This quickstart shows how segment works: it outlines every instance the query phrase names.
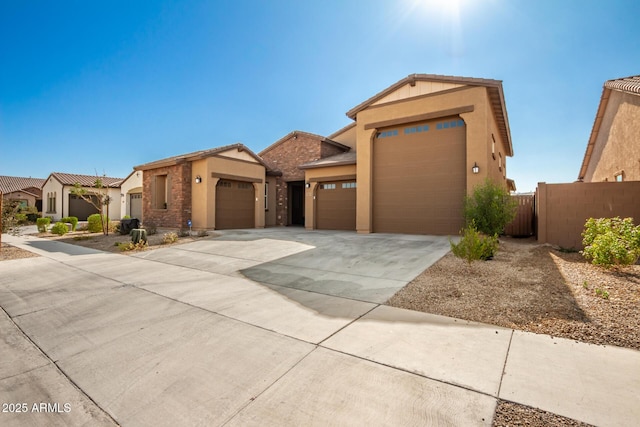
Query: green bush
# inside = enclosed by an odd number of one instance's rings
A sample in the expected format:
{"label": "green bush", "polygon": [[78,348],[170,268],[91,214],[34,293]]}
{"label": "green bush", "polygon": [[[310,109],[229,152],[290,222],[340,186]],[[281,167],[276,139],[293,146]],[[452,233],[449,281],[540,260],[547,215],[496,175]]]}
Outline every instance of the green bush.
{"label": "green bush", "polygon": [[467,227],[473,224],[477,230],[487,235],[492,236],[501,234],[504,230],[505,226],[511,222],[515,218],[517,207],[517,202],[511,197],[506,189],[487,178],[483,184],[475,187],[471,196],[466,196],[464,203],[464,211],[465,223]]}
{"label": "green bush", "polygon": [[71,223],[72,225],[72,231],[76,231],[76,229],[78,222],[78,218],[76,217],[65,217],[61,219],[61,222],[67,223]]}
{"label": "green bush", "polygon": [[[88,222],[88,231],[93,233],[102,232],[103,232],[103,223],[102,221],[103,217],[99,214],[96,213],[89,216],[87,220]],[[109,221],[107,217],[107,224],[108,222]]]}
{"label": "green bush", "polygon": [[640,255],[640,226],[634,226],[632,218],[602,218],[598,219],[590,218],[586,221],[584,230],[582,234],[584,250],[580,252],[586,259],[591,260],[592,264],[608,268],[630,265],[636,263]]}
{"label": "green bush", "polygon": [[17,213],[13,215],[18,225],[23,225],[27,223],[27,215],[22,213]]}
{"label": "green bush", "polygon": [[51,233],[60,235],[64,235],[68,232],[68,228],[65,222],[57,222],[52,226],[51,231]]}
{"label": "green bush", "polygon": [[39,232],[46,232],[51,222],[51,218],[47,217],[42,217],[44,218],[38,218],[36,221],[37,228]]}
{"label": "green bush", "polygon": [[469,263],[476,260],[487,260],[493,257],[498,248],[498,239],[497,235],[489,236],[480,233],[472,222],[469,226],[465,227],[462,231],[462,237],[458,245],[450,241],[452,253],[457,257],[465,259]]}

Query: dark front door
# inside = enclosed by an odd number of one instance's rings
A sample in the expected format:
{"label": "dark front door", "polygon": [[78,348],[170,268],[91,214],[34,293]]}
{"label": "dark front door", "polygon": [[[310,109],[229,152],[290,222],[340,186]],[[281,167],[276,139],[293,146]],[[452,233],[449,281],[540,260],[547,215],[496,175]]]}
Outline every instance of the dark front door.
{"label": "dark front door", "polygon": [[304,226],[304,205],[305,194],[304,181],[288,182],[289,194],[289,225],[299,225]]}

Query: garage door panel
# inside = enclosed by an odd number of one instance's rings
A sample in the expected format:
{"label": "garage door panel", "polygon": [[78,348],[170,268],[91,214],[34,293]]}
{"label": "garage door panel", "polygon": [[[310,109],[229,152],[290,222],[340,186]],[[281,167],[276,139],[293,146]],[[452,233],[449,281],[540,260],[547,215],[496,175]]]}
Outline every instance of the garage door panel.
{"label": "garage door panel", "polygon": [[230,229],[255,228],[255,192],[252,184],[244,182],[228,180],[220,180],[216,187],[216,229]]}
{"label": "garage door panel", "polygon": [[[466,131],[464,126],[440,130],[436,129],[438,121],[431,121],[427,132],[404,134],[403,129],[398,129],[397,136],[378,138],[374,141],[373,160],[373,228],[375,232],[383,232],[421,234],[457,234],[462,223],[462,209],[466,186]],[[461,123],[457,118],[446,118],[439,121],[450,122]]]}
{"label": "garage door panel", "polygon": [[[316,229],[343,230],[356,230],[356,191],[354,181],[336,181],[320,183],[316,195]],[[343,183],[347,188],[343,189]]]}

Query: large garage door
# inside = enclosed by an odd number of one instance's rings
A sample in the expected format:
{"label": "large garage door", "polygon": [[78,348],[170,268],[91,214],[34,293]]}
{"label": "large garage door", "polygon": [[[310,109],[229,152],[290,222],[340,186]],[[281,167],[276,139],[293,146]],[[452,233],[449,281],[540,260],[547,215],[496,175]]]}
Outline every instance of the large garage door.
{"label": "large garage door", "polygon": [[324,182],[318,185],[316,200],[316,229],[341,230],[356,230],[356,183],[354,179],[353,181],[346,181]]}
{"label": "large garage door", "polygon": [[130,218],[136,218],[140,220],[142,219],[142,193],[130,193]]}
{"label": "large garage door", "polygon": [[[86,221],[89,216],[96,213],[101,213],[95,206],[78,196],[73,195],[69,195],[69,216],[76,217],[81,221]],[[91,196],[95,204],[98,204],[98,198],[95,196]]]}
{"label": "large garage door", "polygon": [[374,142],[373,165],[373,226],[374,232],[445,235],[458,233],[463,224],[463,202],[466,186],[466,128],[463,121],[458,117],[449,118],[379,130]]}
{"label": "large garage door", "polygon": [[244,182],[220,179],[216,188],[216,229],[231,229],[254,228],[255,224],[254,216],[255,212],[255,197],[253,184]]}

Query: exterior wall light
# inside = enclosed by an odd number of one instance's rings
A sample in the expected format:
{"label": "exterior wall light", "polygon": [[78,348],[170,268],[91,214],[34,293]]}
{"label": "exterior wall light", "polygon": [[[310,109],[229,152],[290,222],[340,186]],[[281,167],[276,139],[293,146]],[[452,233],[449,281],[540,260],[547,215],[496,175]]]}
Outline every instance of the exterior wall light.
{"label": "exterior wall light", "polygon": [[308,181],[305,185],[305,188],[309,189],[311,186],[311,185]]}
{"label": "exterior wall light", "polygon": [[196,184],[200,184],[202,181],[202,180],[201,176],[197,175],[199,176],[196,176],[195,181]]}
{"label": "exterior wall light", "polygon": [[472,168],[472,172],[475,174],[478,174],[479,172],[479,167],[475,161],[474,164]]}

